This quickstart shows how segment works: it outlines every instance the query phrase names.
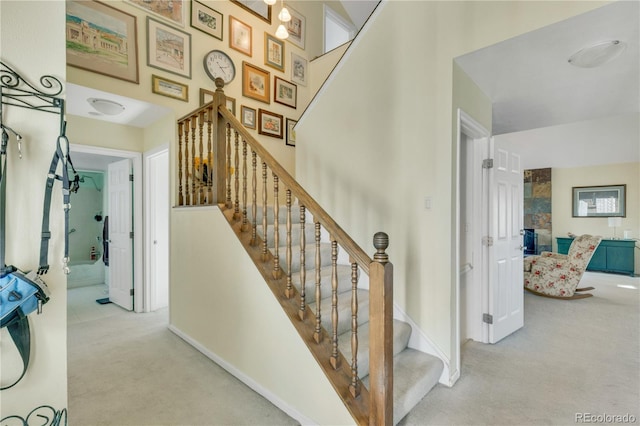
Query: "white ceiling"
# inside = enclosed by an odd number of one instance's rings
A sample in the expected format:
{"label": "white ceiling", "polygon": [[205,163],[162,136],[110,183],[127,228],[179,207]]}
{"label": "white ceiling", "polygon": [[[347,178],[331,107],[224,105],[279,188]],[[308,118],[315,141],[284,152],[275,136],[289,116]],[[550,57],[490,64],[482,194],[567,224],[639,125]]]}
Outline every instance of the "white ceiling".
{"label": "white ceiling", "polygon": [[[619,1],[592,11],[456,58],[458,64],[493,102],[493,134],[502,134],[636,112],[640,111],[640,46],[640,1]],[[628,47],[620,56],[611,62],[595,68],[580,68],[570,65],[567,60],[576,51],[596,43],[616,39],[626,42]]]}
{"label": "white ceiling", "polygon": [[[106,121],[118,124],[144,128],[166,115],[174,112],[171,109],[139,100],[117,95],[99,90],[78,85],[71,83],[67,83],[66,93],[67,105],[67,113],[73,115]],[[119,103],[125,107],[125,111],[120,114],[111,116],[99,113],[86,100],[90,98],[98,98],[105,99]]]}

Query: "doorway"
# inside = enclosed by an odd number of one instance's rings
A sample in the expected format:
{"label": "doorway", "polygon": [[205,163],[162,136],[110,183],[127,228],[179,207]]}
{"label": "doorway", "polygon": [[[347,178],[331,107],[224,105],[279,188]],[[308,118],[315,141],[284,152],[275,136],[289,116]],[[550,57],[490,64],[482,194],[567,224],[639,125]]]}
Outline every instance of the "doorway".
{"label": "doorway", "polygon": [[134,194],[142,194],[142,153],[82,145],[71,144],[70,148],[73,161],[78,163],[86,169],[90,168],[96,170],[107,170],[109,164],[129,159],[133,173],[133,195],[132,200],[133,216],[133,254],[132,258],[133,264],[133,296],[132,307],[135,312],[144,312],[143,295],[144,291],[143,274],[143,252],[142,247],[143,227],[143,220],[142,197]]}

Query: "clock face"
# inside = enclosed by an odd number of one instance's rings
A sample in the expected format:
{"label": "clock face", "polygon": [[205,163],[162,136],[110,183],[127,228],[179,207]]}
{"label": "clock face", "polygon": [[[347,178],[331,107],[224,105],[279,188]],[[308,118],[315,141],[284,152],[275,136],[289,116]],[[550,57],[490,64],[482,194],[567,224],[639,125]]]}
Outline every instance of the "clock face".
{"label": "clock face", "polygon": [[230,57],[222,51],[217,50],[213,50],[204,56],[204,67],[207,74],[212,80],[214,80],[219,77],[223,79],[226,85],[233,80],[235,76],[235,67]]}

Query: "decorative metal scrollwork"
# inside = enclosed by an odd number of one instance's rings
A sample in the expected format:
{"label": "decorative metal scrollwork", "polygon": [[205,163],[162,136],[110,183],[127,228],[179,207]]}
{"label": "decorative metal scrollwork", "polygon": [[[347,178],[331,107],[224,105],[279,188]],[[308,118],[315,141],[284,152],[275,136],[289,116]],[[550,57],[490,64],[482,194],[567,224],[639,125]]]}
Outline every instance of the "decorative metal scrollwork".
{"label": "decorative metal scrollwork", "polygon": [[1,103],[5,105],[10,105],[63,115],[64,111],[64,103],[63,99],[55,97],[63,92],[63,85],[60,80],[55,77],[48,75],[40,77],[40,88],[32,84],[26,80],[18,73],[2,61],[0,61],[0,95]]}

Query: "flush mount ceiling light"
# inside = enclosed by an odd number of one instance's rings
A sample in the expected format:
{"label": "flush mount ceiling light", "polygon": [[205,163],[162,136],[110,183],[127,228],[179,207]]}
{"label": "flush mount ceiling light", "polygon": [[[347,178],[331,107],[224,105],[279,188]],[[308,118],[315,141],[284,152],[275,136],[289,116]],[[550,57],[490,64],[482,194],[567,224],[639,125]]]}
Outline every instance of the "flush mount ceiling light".
{"label": "flush mount ceiling light", "polygon": [[121,113],[125,110],[125,107],[119,103],[105,99],[97,98],[88,98],[87,100],[90,105],[97,111],[103,114],[108,115],[117,115]]}
{"label": "flush mount ceiling light", "polygon": [[593,45],[582,49],[573,54],[568,60],[569,63],[575,66],[586,68],[591,68],[599,66],[611,61],[620,55],[626,49],[626,44],[619,40],[612,40]]}

